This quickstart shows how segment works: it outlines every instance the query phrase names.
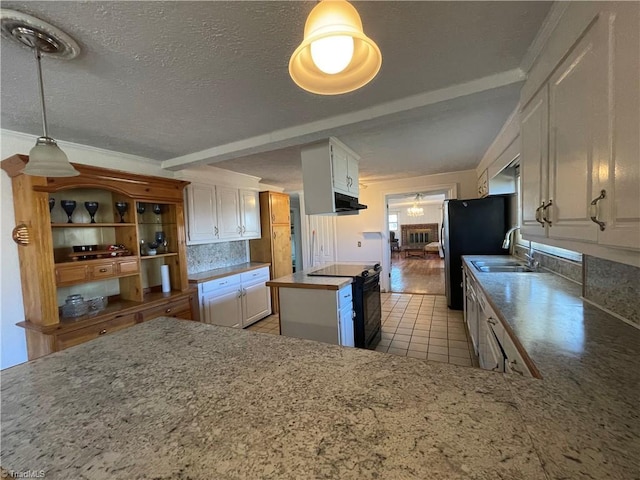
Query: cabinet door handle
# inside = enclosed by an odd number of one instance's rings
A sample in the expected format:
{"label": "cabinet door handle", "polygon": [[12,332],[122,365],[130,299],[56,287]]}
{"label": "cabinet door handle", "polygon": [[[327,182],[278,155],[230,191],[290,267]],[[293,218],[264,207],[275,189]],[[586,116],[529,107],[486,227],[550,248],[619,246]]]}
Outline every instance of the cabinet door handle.
{"label": "cabinet door handle", "polygon": [[275,241],[276,237],[276,232],[273,232],[273,238]]}
{"label": "cabinet door handle", "polygon": [[169,313],[173,310],[171,308],[167,308],[165,311],[165,313]]}
{"label": "cabinet door handle", "polygon": [[545,223],[546,222],[550,227],[553,225],[551,220],[548,218],[547,213],[547,209],[552,206],[553,206],[553,201],[551,198],[548,203],[549,204],[544,205],[542,209],[543,215],[542,217]]}
{"label": "cabinet door handle", "polygon": [[243,235],[246,231],[246,228],[243,224],[242,229],[242,233]]}
{"label": "cabinet door handle", "polygon": [[107,333],[107,330],[105,329],[101,329],[103,330],[100,330],[98,334],[101,335],[103,335]]}
{"label": "cabinet door handle", "polygon": [[606,227],[606,223],[598,219],[598,202],[601,200],[606,198],[606,190],[602,189],[598,197],[593,200],[590,205],[590,219],[595,223],[599,225],[600,231],[604,231]]}
{"label": "cabinet door handle", "polygon": [[100,271],[98,272],[105,273],[109,270],[106,268],[102,268],[98,270]]}
{"label": "cabinet door handle", "polygon": [[490,316],[487,320],[488,323],[492,325],[497,325],[497,322],[491,317]]}
{"label": "cabinet door handle", "polygon": [[275,215],[273,212],[271,215],[272,223],[275,223]]}
{"label": "cabinet door handle", "polygon": [[356,312],[352,310],[352,318],[355,319],[356,317]]}
{"label": "cabinet door handle", "polygon": [[217,226],[214,226],[214,233],[217,238],[219,234],[218,228]]}
{"label": "cabinet door handle", "polygon": [[237,226],[237,231],[239,234],[243,231],[242,230],[240,226]]}
{"label": "cabinet door handle", "polygon": [[544,201],[542,201],[539,207],[536,209],[535,214],[535,220],[539,223],[540,223],[543,228],[545,224],[540,218],[541,213],[541,209],[543,209],[545,205]]}
{"label": "cabinet door handle", "polygon": [[241,298],[242,296],[242,292],[239,288],[237,298]]}

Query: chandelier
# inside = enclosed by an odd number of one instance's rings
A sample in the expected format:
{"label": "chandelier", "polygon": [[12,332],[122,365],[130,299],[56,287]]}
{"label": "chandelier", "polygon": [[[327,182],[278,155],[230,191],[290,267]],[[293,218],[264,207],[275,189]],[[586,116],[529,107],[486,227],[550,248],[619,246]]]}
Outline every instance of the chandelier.
{"label": "chandelier", "polygon": [[413,205],[407,209],[407,215],[413,217],[417,217],[422,216],[424,215],[424,211],[423,207],[418,206],[418,201],[419,203],[422,198],[422,194],[418,193],[415,198]]}

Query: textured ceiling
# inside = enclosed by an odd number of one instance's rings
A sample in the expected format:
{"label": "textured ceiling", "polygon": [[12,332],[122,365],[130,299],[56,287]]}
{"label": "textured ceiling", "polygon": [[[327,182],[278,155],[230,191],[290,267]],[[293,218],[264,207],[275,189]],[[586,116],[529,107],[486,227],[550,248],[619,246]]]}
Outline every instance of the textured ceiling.
{"label": "textured ceiling", "polygon": [[[84,52],[72,62],[44,59],[43,64],[51,135],[55,138],[151,158],[159,161],[363,109],[517,68],[551,5],[547,2],[354,2],[361,15],[366,33],[376,40],[383,53],[383,66],[377,78],[363,89],[337,97],[316,96],[300,90],[288,77],[288,58],[302,37],[304,22],[315,1],[303,2],[188,2],[20,2],[4,1],[1,7],[26,12],[62,28],[77,40]],[[333,132],[362,154],[362,171],[376,179],[392,175],[390,164],[418,174],[426,145],[411,137],[428,131],[431,138],[440,138],[444,123],[434,124],[427,107],[424,118],[414,118],[415,125],[357,128]],[[29,51],[3,39],[1,80],[2,128],[33,134],[41,134],[34,62]],[[481,114],[459,110],[448,117],[448,135],[460,139],[445,152],[437,145],[438,159],[450,158],[449,171],[475,166],[486,147],[488,132],[495,133],[518,100],[512,92],[501,92],[494,108],[490,104],[479,107],[487,124],[465,141],[470,122]],[[297,148],[261,156],[276,164]],[[440,169],[442,160],[434,161],[434,171]],[[388,161],[390,152],[398,162]],[[389,139],[403,137],[393,144]]]}

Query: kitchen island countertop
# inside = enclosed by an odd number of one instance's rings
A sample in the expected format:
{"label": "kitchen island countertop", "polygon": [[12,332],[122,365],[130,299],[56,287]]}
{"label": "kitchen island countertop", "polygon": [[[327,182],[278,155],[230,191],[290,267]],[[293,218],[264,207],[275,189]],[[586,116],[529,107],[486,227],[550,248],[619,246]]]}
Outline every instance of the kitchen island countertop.
{"label": "kitchen island countertop", "polygon": [[314,478],[349,479],[544,479],[544,473],[505,377],[476,369],[428,362],[373,352],[162,317],[4,371],[2,375],[2,467],[14,471],[45,471],[47,479],[250,479],[257,478],[286,479]]}
{"label": "kitchen island countertop", "polygon": [[639,355],[640,331],[580,300],[580,286],[554,275],[541,273],[473,273],[499,316],[508,323],[542,374],[543,380],[501,374],[373,352],[168,318],[156,319],[2,372],[2,467],[13,471],[46,470],[47,478],[126,479],[220,478],[445,479],[636,479],[640,470]]}
{"label": "kitchen island countertop", "polygon": [[282,288],[300,288],[315,289],[338,290],[352,283],[354,278],[348,277],[336,277],[314,276],[309,276],[308,273],[314,270],[309,269],[274,279],[267,282],[267,286]]}

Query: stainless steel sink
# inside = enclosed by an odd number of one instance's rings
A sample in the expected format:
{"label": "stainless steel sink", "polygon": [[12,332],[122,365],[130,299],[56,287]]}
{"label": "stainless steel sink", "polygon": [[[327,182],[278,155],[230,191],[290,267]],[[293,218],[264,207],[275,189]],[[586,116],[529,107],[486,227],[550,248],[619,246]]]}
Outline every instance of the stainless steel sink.
{"label": "stainless steel sink", "polygon": [[476,269],[482,272],[536,272],[530,268],[526,266],[517,266],[513,265],[507,266],[499,266],[476,266]]}
{"label": "stainless steel sink", "polygon": [[520,273],[527,272],[537,272],[524,264],[513,261],[472,261],[472,263],[477,270],[484,273],[497,272],[516,272]]}

